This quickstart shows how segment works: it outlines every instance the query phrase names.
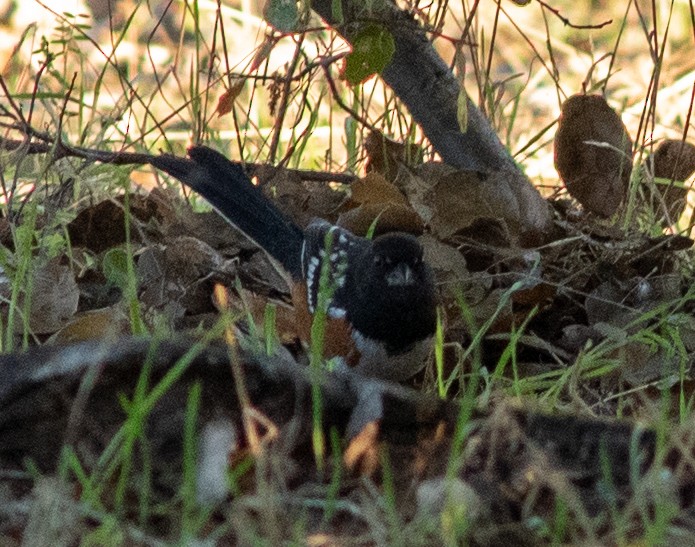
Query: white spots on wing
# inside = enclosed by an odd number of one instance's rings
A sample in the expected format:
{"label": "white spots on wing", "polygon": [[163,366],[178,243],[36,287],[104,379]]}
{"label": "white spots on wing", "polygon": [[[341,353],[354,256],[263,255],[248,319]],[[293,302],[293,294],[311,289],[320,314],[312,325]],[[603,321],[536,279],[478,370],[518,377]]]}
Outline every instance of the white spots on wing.
{"label": "white spots on wing", "polygon": [[307,269],[305,262],[307,253],[306,246],[306,238],[304,238],[302,242],[301,253],[301,271],[306,273]]}
{"label": "white spots on wing", "polygon": [[329,308],[328,313],[329,317],[333,319],[342,319],[346,317],[346,310],[342,308],[338,307],[333,307]]}
{"label": "white spots on wing", "polygon": [[344,287],[346,280],[346,274],[348,263],[348,256],[347,251],[343,248],[339,248],[336,252],[332,253],[331,258],[333,269],[334,280],[337,287],[340,288]]}
{"label": "white spots on wing", "polygon": [[313,256],[309,260],[309,264],[306,271],[307,299],[308,306],[311,313],[315,312],[315,299],[317,291],[316,283],[317,281],[317,271],[320,265],[319,257]]}
{"label": "white spots on wing", "polygon": [[313,286],[316,279],[316,272],[319,266],[320,262],[317,257],[311,257],[308,267],[306,271],[307,286]]}
{"label": "white spots on wing", "polygon": [[[305,273],[307,288],[307,301],[310,312],[314,313],[318,304],[318,295],[320,288],[323,261],[329,261],[329,282],[336,291],[345,287],[349,256],[349,250],[356,242],[349,232],[337,226],[325,226],[312,233],[309,240],[303,248],[303,269]],[[333,318],[344,318],[346,313],[342,307],[335,305],[335,298],[333,302],[328,302],[328,315]],[[330,237],[333,234],[332,243],[328,251],[325,247],[326,236]],[[318,246],[319,240],[324,241],[324,246]]]}

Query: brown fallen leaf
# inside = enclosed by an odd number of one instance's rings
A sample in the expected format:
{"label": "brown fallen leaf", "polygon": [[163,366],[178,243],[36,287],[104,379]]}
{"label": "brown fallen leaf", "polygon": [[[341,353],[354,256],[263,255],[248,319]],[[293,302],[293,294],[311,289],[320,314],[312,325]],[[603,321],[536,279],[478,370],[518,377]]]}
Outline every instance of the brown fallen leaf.
{"label": "brown fallen leaf", "polygon": [[428,234],[424,234],[419,239],[423,248],[425,260],[429,263],[435,272],[437,280],[446,287],[451,287],[456,286],[457,282],[470,278],[470,274],[468,270],[466,260],[459,250],[455,247],[442,242]]}
{"label": "brown fallen leaf", "polygon": [[408,165],[413,165],[422,161],[423,153],[422,148],[415,144],[406,144],[395,141],[387,137],[379,131],[372,131],[365,140],[364,146],[367,156],[367,164],[366,168],[367,172],[378,172],[387,180],[392,181],[399,171],[399,164]]}
{"label": "brown fallen leaf", "polygon": [[[67,228],[71,243],[75,247],[85,247],[96,253],[100,253],[106,250],[126,242],[124,199],[122,195],[112,199],[108,199],[88,207],[80,212],[75,219],[68,224]],[[135,219],[145,223],[159,214],[160,208],[156,201],[138,194],[130,194],[129,199],[131,221]],[[139,240],[139,231],[133,227],[130,232],[132,239]]]}
{"label": "brown fallen leaf", "polygon": [[66,325],[49,338],[48,342],[56,344],[68,344],[91,340],[111,340],[129,333],[129,319],[120,303],[110,307],[96,310],[92,310],[75,315]]}
{"label": "brown fallen leaf", "polygon": [[401,170],[394,183],[404,192],[413,208],[442,240],[463,229],[468,228],[480,219],[489,219],[504,225],[509,239],[530,246],[538,245],[546,239],[551,226],[549,205],[529,182],[521,172],[508,170],[485,173],[459,170],[443,163],[429,162],[410,170]]}
{"label": "brown fallen leaf", "polygon": [[395,184],[385,179],[379,172],[371,171],[363,178],[356,181],[351,185],[351,198],[346,205],[354,207],[342,213],[337,220],[338,224],[359,235],[366,235],[374,227],[375,234],[393,231],[400,231],[417,234],[421,234],[424,230],[424,221],[410,205],[407,198]]}
{"label": "brown fallen leaf", "polygon": [[307,224],[315,215],[308,211],[306,206],[310,193],[298,174],[284,169],[278,169],[271,166],[264,166],[256,169],[253,174],[261,181],[260,186],[266,196],[274,202],[282,211],[301,225]]}
{"label": "brown fallen leaf", "polygon": [[153,245],[145,248],[139,256],[137,268],[138,287],[142,304],[149,309],[166,309],[170,318],[179,318],[186,313],[192,315],[211,311],[212,307],[210,297],[212,289],[212,279],[231,280],[236,272],[235,263],[226,259],[218,252],[204,242],[194,237],[180,236],[169,240],[166,245]]}
{"label": "brown fallen leaf", "polygon": [[469,227],[481,218],[494,219],[507,219],[513,222],[515,214],[509,215],[511,211],[516,209],[516,205],[505,200],[504,194],[493,177],[483,178],[476,172],[454,171],[439,178],[427,193],[423,197],[424,202],[432,211],[432,217],[430,223],[433,232],[441,239],[446,239],[459,231]]}
{"label": "brown fallen leaf", "polygon": [[424,230],[424,223],[420,216],[408,205],[383,203],[367,203],[341,214],[336,223],[358,235],[366,235],[376,220],[375,234],[379,234],[394,231],[400,231],[415,234],[421,234]]}
{"label": "brown fallen leaf", "polygon": [[651,167],[653,174],[653,184],[649,177],[645,177],[643,184],[647,189],[647,199],[649,205],[659,219],[668,225],[675,223],[681,215],[685,207],[688,193],[694,181],[691,177],[695,171],[695,146],[691,143],[678,140],[667,139],[662,141],[652,156],[647,159],[648,171]]}
{"label": "brown fallen leaf", "polygon": [[630,327],[630,331],[637,331],[645,325],[640,321],[644,313],[674,301],[680,298],[680,282],[678,276],[673,274],[654,275],[650,278],[636,277],[625,281],[609,280],[605,281],[596,287],[587,297],[585,303],[588,325],[593,326],[600,322],[621,328]]}
{"label": "brown fallen leaf", "polygon": [[[60,257],[56,257],[35,271],[32,287],[29,327],[36,334],[52,334],[62,327],[70,320],[77,310],[79,299],[79,290],[72,269],[67,265],[61,263]],[[19,332],[24,328],[21,321],[15,321],[15,331]]]}
{"label": "brown fallen leaf", "polygon": [[695,171],[695,145],[689,142],[684,142],[680,140],[667,139],[660,144],[653,156],[655,177],[683,181],[690,177]]}
{"label": "brown fallen leaf", "polygon": [[266,317],[266,309],[270,306],[274,306],[275,321],[273,331],[277,336],[280,342],[284,344],[291,344],[302,337],[307,331],[297,316],[295,309],[284,302],[272,299],[263,295],[254,293],[241,287],[240,292],[240,298],[231,300],[231,307],[243,314],[250,313],[258,331],[263,333]]}
{"label": "brown fallen leaf", "polygon": [[620,118],[602,96],[578,94],[568,98],[563,104],[554,143],[554,160],[555,166],[570,194],[588,211],[607,218],[615,213],[627,194],[632,166],[632,142],[626,129]]}
{"label": "brown fallen leaf", "polygon": [[255,244],[240,232],[234,228],[215,211],[210,211],[194,213],[184,209],[176,220],[163,226],[164,239],[169,240],[183,236],[192,236],[204,242],[211,247],[222,252],[227,256],[237,256],[241,250],[252,250],[257,248]]}
{"label": "brown fallen leaf", "polygon": [[376,172],[370,172],[364,178],[356,180],[350,187],[352,200],[359,204],[381,203],[384,204],[401,204],[406,205],[408,201],[401,191],[392,183],[388,181],[380,174]]}

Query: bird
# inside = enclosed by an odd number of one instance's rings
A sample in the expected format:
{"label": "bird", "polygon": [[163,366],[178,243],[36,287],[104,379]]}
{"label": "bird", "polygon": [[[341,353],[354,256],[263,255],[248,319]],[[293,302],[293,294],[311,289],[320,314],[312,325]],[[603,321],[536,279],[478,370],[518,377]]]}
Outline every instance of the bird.
{"label": "bird", "polygon": [[322,219],[313,219],[304,229],[282,212],[247,176],[242,166],[209,147],[199,145],[188,148],[188,158],[167,154],[153,156],[152,165],[179,180],[207,200],[218,213],[279,263],[288,274],[293,304],[301,324],[309,323],[318,310],[323,310],[328,318],[323,352],[326,358],[337,357],[340,363],[365,376],[398,382],[408,380],[422,369],[430,352],[437,322],[437,300],[433,270],[423,257],[423,249],[417,238],[410,234],[399,232],[384,233],[369,240]]}

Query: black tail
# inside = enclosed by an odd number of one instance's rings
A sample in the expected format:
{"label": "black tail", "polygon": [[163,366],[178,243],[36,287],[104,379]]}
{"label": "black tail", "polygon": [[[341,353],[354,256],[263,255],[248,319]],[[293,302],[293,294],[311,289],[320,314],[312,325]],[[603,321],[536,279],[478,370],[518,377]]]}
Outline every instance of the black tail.
{"label": "black tail", "polygon": [[219,213],[282,264],[291,276],[297,279],[301,277],[301,255],[304,238],[302,229],[289,219],[252,183],[239,164],[233,163],[221,154],[207,147],[196,146],[189,149],[189,159],[168,155],[161,155],[151,161],[152,165],[173,176],[204,197]]}

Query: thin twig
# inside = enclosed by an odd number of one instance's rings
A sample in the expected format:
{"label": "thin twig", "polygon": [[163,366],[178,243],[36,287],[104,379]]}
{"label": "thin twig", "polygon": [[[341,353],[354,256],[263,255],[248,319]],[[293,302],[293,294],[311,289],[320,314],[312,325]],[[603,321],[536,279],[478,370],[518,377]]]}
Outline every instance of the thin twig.
{"label": "thin twig", "polygon": [[372,123],[349,106],[350,105],[345,104],[341,97],[330,71],[329,67],[323,67],[327,82],[331,91],[333,98],[341,109],[342,109],[366,127],[373,131],[378,130]]}
{"label": "thin twig", "polygon": [[576,29],[600,29],[612,23],[613,22],[612,18],[596,25],[578,25],[573,23],[567,18],[561,15],[560,11],[550,6],[542,0],[537,0],[540,5],[555,15],[559,19],[563,22],[564,25]]}
{"label": "thin twig", "polygon": [[295,44],[295,51],[292,60],[288,64],[286,72],[286,79],[283,85],[276,118],[268,155],[271,162],[274,162],[277,154],[280,141],[281,131],[290,101],[291,83],[291,79],[297,68],[301,56],[301,52],[304,39],[304,35],[300,34],[296,39]]}
{"label": "thin twig", "polygon": [[[75,157],[94,162],[107,163],[115,165],[144,165],[151,164],[157,156],[145,153],[123,152],[114,152],[71,146],[59,140],[54,144],[50,142],[28,142],[21,140],[0,138],[0,149],[7,150],[16,150],[22,147],[26,147],[26,154],[41,154],[52,153],[55,160],[67,157]],[[283,171],[294,174],[306,181],[325,182],[336,182],[342,184],[350,184],[356,180],[357,176],[346,173],[341,173],[282,168]],[[267,164],[258,163],[234,162],[243,166],[252,173],[261,168],[269,168]]]}

